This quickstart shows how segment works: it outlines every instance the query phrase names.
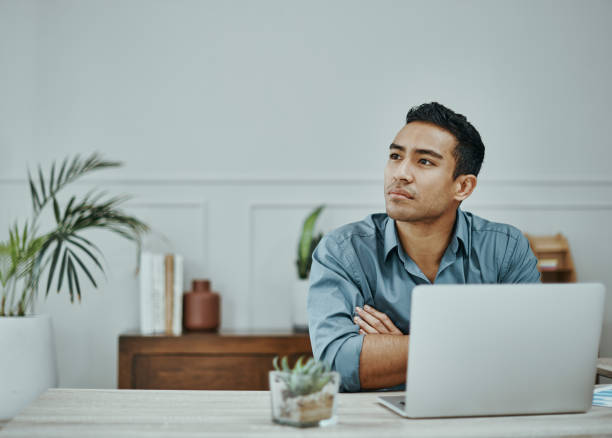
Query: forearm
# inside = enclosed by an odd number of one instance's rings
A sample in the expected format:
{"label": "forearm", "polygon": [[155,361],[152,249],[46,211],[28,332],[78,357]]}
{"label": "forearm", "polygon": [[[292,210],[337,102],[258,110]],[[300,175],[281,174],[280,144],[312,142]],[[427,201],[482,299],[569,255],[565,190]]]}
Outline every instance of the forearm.
{"label": "forearm", "polygon": [[362,389],[375,389],[389,387],[404,383],[406,378],[409,335],[399,335],[376,334],[364,336],[362,348],[359,363],[359,371],[360,385]]}

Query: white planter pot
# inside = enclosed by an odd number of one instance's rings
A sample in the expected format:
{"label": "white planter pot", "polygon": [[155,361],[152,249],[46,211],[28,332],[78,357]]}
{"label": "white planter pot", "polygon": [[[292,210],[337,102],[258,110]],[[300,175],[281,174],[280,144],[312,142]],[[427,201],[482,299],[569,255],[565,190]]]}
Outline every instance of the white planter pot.
{"label": "white planter pot", "polygon": [[292,297],[292,315],[293,329],[298,332],[308,332],[308,327],[307,302],[307,298],[309,287],[309,280],[297,279],[294,283]]}
{"label": "white planter pot", "polygon": [[50,387],[56,386],[58,381],[54,342],[51,317],[46,315],[19,317],[0,317],[0,420],[6,420],[12,418],[27,405],[33,401],[43,392]]}

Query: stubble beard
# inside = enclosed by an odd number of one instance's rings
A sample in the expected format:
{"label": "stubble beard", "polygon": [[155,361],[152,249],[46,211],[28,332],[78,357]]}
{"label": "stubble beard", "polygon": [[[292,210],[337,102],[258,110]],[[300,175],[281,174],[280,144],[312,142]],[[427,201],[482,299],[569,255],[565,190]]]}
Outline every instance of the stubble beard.
{"label": "stubble beard", "polygon": [[[427,209],[404,206],[401,206],[401,202],[396,202],[386,199],[386,213],[390,218],[400,222],[421,223],[432,223],[438,220],[445,213],[443,208],[441,212],[437,209],[427,208]],[[408,202],[416,202],[412,200]]]}

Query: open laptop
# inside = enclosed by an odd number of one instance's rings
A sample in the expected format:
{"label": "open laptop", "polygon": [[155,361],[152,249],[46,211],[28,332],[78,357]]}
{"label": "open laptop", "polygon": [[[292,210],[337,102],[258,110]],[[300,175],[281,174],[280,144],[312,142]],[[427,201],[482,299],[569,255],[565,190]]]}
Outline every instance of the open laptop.
{"label": "open laptop", "polygon": [[604,307],[605,289],[602,284],[571,284],[433,285],[418,286],[413,289],[411,305],[411,325],[405,395],[378,397],[379,402],[400,415],[413,418],[505,415],[586,412],[591,406]]}

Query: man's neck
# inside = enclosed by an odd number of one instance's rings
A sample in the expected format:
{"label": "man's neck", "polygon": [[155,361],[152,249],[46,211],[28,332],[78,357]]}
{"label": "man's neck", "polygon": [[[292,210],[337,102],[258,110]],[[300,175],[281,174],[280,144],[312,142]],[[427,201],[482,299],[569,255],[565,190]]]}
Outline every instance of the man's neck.
{"label": "man's neck", "polygon": [[457,209],[448,212],[431,222],[411,222],[395,221],[399,239],[404,250],[417,264],[423,272],[437,270],[443,255],[451,239],[457,215]]}

